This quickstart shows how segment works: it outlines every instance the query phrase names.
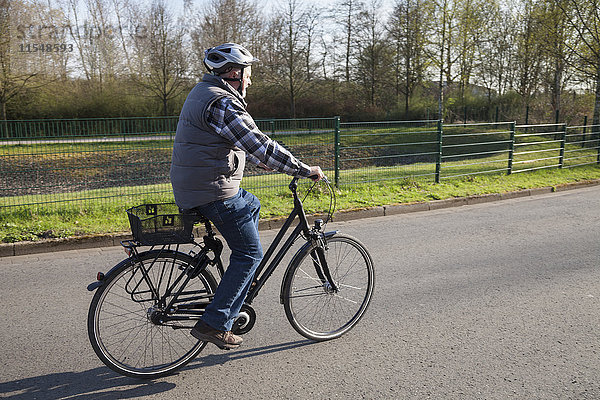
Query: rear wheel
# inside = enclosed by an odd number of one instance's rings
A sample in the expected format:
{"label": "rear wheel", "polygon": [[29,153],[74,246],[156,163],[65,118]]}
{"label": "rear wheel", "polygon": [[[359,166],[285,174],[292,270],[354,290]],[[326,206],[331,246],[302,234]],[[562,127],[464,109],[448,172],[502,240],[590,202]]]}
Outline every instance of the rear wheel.
{"label": "rear wheel", "polygon": [[337,287],[335,291],[320,269],[314,246],[308,247],[293,260],[284,277],[283,302],[287,318],[296,331],[305,337],[317,341],[333,339],[341,336],[354,327],[363,316],[372,297],[375,279],[372,259],[366,248],[357,240],[351,236],[338,234],[326,240],[325,256],[332,279]]}
{"label": "rear wheel", "polygon": [[[189,280],[175,304],[181,311],[174,313],[164,309],[165,304],[171,300],[172,296],[165,297],[165,292],[170,286],[174,295],[187,279],[187,275],[182,273],[193,260],[190,256],[178,252],[157,250],[139,254],[138,259],[129,258],[120,263],[94,295],[88,314],[88,335],[93,348],[98,356],[108,367],[123,375],[140,378],[154,378],[165,375],[183,366],[193,359],[207,344],[192,337],[189,332],[199,316],[201,306],[208,303],[217,286],[215,279],[209,271],[204,270],[196,277]],[[181,317],[181,320],[173,320],[172,316]]]}

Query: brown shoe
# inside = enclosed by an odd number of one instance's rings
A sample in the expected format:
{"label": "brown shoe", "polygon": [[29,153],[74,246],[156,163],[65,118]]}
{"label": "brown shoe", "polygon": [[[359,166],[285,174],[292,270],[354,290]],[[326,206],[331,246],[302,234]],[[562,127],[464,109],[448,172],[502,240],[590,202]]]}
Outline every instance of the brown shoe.
{"label": "brown shoe", "polygon": [[234,334],[230,331],[224,331],[216,330],[204,322],[205,321],[199,320],[190,332],[192,336],[199,340],[213,343],[221,349],[228,350],[237,348],[242,344],[243,340],[242,338]]}

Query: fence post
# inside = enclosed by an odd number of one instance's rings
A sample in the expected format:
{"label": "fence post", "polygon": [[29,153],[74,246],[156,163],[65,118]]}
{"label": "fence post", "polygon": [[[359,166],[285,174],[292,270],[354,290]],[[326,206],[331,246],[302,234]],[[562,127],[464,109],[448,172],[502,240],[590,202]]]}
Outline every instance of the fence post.
{"label": "fence post", "polygon": [[511,122],[510,125],[510,138],[509,149],[508,168],[507,175],[511,175],[512,173],[514,155],[515,135],[516,126],[516,122]]}
{"label": "fence post", "polygon": [[566,122],[563,126],[563,129],[560,136],[560,144],[561,142],[559,161],[559,168],[563,168],[564,164],[564,158],[566,142],[567,129],[567,125]]}
{"label": "fence post", "polygon": [[339,188],[339,165],[340,131],[340,117],[336,116],[334,120],[335,125],[334,138],[334,178],[335,186]]}
{"label": "fence post", "polygon": [[437,137],[438,147],[436,164],[435,179],[435,183],[440,183],[441,167],[442,159],[442,155],[443,147],[442,149],[443,129],[443,120],[437,120]]}

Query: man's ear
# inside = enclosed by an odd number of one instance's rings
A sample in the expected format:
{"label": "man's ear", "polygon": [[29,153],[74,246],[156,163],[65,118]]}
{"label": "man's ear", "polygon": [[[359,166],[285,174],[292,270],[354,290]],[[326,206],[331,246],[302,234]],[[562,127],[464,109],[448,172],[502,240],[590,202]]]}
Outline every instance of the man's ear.
{"label": "man's ear", "polygon": [[222,78],[229,81],[241,81],[242,79],[241,74],[241,69],[231,69],[231,70],[221,75]]}

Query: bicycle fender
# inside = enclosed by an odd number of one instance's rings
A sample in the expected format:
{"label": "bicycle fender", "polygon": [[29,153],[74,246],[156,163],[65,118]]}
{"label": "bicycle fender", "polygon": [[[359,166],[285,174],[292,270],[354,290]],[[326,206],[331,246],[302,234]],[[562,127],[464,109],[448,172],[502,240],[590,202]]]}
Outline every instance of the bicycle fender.
{"label": "bicycle fender", "polygon": [[[283,304],[283,294],[284,286],[286,279],[285,279],[290,271],[291,267],[296,261],[298,259],[311,247],[311,242],[306,242],[294,255],[288,265],[284,274],[284,279],[283,277],[280,292],[280,304]],[[334,231],[324,232],[324,239],[328,239],[339,233],[339,231]]]}
{"label": "bicycle fender", "polygon": [[132,258],[128,258],[123,260],[113,267],[105,274],[101,272],[97,272],[97,280],[91,283],[87,287],[87,291],[93,291],[102,286],[107,279],[114,273],[114,271],[122,267],[125,263],[132,262]]}

